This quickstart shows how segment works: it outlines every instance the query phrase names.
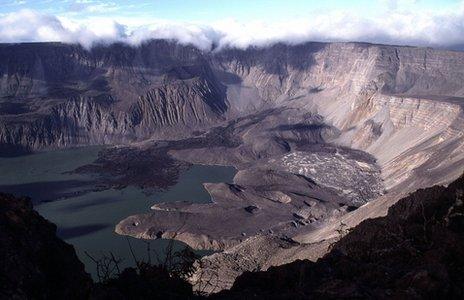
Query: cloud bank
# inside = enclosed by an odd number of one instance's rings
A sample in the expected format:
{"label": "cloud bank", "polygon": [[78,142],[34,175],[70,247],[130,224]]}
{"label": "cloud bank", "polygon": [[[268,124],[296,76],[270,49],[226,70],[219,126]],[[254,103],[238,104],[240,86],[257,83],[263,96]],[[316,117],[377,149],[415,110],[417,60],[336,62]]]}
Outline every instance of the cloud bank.
{"label": "cloud bank", "polygon": [[293,20],[275,22],[253,21],[242,23],[231,19],[205,24],[165,21],[167,20],[150,20],[143,24],[126,24],[107,18],[96,18],[79,21],[68,18],[45,14],[30,10],[23,10],[0,16],[0,43],[59,41],[67,43],[79,43],[88,49],[97,43],[125,42],[133,45],[137,45],[147,40],[156,38],[173,39],[183,44],[191,44],[203,50],[209,50],[214,45],[220,47],[229,46],[243,48],[253,45],[262,46],[277,42],[295,44],[307,41],[357,41],[378,43],[416,45],[423,46],[450,47],[464,44],[464,7],[448,11],[404,11],[392,10],[372,18],[365,17],[341,11],[331,11]]}

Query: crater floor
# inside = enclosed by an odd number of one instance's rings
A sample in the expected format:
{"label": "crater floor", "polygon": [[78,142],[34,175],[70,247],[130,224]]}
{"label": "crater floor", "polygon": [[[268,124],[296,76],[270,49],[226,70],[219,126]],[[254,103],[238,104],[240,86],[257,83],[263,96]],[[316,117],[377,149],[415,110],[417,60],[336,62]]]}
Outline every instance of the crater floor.
{"label": "crater floor", "polygon": [[[464,94],[464,53],[432,49],[356,43],[307,43],[296,45],[277,44],[262,48],[224,49],[208,52],[162,40],[154,40],[135,48],[121,44],[98,47],[89,51],[78,46],[61,44],[7,45],[0,46],[0,58],[7,63],[0,65],[0,149],[32,150],[94,144],[121,145],[103,154],[98,164],[81,169],[110,175],[112,187],[124,182],[148,188],[159,175],[149,165],[154,163],[167,173],[190,163],[233,166],[238,170],[232,183],[203,183],[211,197],[211,204],[191,204],[191,200],[155,205],[151,212],[128,217],[116,226],[117,233],[146,238],[174,238],[185,242],[194,248],[224,250],[201,260],[199,271],[192,278],[204,285],[202,272],[219,275],[221,282],[206,289],[210,293],[230,286],[235,277],[245,270],[263,269],[300,258],[317,259],[342,232],[368,218],[382,215],[402,196],[420,188],[452,182],[464,170],[464,118],[462,109]],[[143,170],[146,176],[132,170]]]}

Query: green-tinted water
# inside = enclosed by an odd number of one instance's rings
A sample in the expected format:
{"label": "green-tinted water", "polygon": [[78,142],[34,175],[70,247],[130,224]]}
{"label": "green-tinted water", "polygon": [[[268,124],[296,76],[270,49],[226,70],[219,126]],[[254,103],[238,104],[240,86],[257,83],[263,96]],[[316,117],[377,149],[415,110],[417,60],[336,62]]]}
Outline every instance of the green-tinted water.
{"label": "green-tinted water", "polygon": [[[0,191],[29,196],[36,202],[43,201],[35,205],[35,209],[46,218],[58,225],[58,235],[68,242],[74,245],[81,260],[85,263],[87,271],[95,275],[95,267],[93,262],[85,255],[84,250],[96,258],[103,252],[111,251],[116,257],[124,258],[123,267],[134,264],[129,249],[127,239],[114,233],[114,226],[122,219],[132,214],[148,212],[150,207],[155,203],[173,201],[210,202],[210,197],[201,184],[205,182],[231,182],[235,172],[234,168],[228,167],[195,165],[180,175],[178,183],[165,192],[158,192],[148,195],[138,188],[130,187],[120,190],[93,191],[80,194],[83,190],[90,190],[93,186],[92,176],[76,174],[63,174],[80,166],[93,162],[101,148],[97,147],[89,147],[73,149],[38,153],[25,156],[9,158],[0,158]],[[134,239],[129,239],[137,258],[147,257],[146,244]],[[161,253],[169,242],[165,240],[151,241],[151,247]],[[177,247],[181,247],[181,243],[175,243]]]}

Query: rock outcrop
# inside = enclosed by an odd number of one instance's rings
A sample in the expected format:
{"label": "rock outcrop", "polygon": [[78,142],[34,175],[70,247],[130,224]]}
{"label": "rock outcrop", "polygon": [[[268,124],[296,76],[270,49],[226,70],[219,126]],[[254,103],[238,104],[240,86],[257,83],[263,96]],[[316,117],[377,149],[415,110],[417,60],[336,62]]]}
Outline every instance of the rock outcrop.
{"label": "rock outcrop", "polygon": [[83,299],[88,297],[92,283],[90,275],[85,273],[84,266],[78,259],[73,247],[60,239],[56,235],[56,226],[46,220],[33,210],[31,200],[24,198],[18,198],[5,194],[0,194],[0,298],[5,299]]}

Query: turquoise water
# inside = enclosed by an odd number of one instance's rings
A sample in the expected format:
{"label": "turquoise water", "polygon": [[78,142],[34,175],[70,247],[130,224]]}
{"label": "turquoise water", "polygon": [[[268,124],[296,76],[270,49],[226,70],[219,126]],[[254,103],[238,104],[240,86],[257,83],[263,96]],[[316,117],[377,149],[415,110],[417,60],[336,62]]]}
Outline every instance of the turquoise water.
{"label": "turquoise water", "polygon": [[[95,275],[95,265],[85,253],[86,252],[95,257],[100,257],[104,253],[112,252],[115,256],[123,259],[122,267],[133,266],[133,259],[128,246],[128,239],[138,259],[145,258],[147,254],[147,245],[139,240],[118,235],[114,233],[114,226],[121,220],[130,215],[140,213],[149,212],[151,206],[156,203],[174,201],[187,201],[199,203],[206,203],[210,201],[209,195],[201,184],[207,182],[231,182],[235,173],[235,169],[228,167],[195,165],[181,173],[177,183],[166,191],[153,193],[148,195],[140,189],[133,187],[129,187],[119,190],[91,191],[93,187],[92,175],[70,174],[62,174],[78,167],[93,162],[97,157],[100,147],[81,148],[37,153],[25,156],[8,158],[0,158],[0,191],[29,196],[35,201],[35,209],[46,218],[58,225],[58,235],[66,241],[74,246],[79,257],[84,262],[87,271]],[[164,240],[150,241],[150,247],[158,252],[161,256],[170,241]],[[185,246],[175,241],[175,249]]]}

